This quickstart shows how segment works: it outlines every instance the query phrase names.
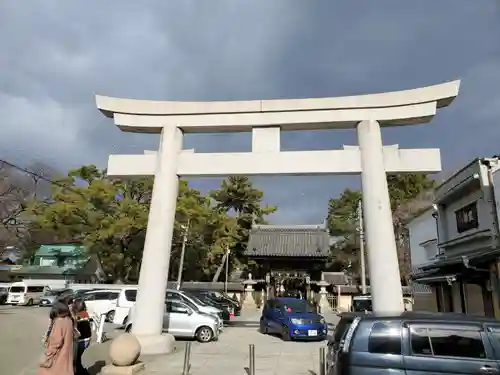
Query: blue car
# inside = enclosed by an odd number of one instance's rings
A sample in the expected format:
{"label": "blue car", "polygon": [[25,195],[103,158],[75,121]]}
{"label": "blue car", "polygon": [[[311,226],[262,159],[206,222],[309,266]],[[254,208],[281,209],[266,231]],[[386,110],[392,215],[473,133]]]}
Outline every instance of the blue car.
{"label": "blue car", "polygon": [[324,340],[327,335],[328,327],[324,318],[320,315],[304,300],[293,298],[278,298],[268,300],[262,311],[262,315],[260,319],[260,330],[262,334],[273,333],[280,334],[284,341],[288,341],[295,339]]}

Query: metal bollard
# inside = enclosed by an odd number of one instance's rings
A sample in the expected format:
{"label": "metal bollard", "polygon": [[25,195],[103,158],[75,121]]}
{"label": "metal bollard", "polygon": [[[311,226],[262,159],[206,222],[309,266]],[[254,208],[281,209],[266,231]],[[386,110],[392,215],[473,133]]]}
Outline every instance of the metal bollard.
{"label": "metal bollard", "polygon": [[190,366],[191,368],[190,362],[191,342],[186,342],[184,361],[182,375],[188,375],[190,371]]}
{"label": "metal bollard", "polygon": [[319,354],[319,375],[326,375],[326,362],[325,349],[324,347],[320,347]]}
{"label": "metal bollard", "polygon": [[249,344],[249,375],[255,375],[255,345],[253,344]]}

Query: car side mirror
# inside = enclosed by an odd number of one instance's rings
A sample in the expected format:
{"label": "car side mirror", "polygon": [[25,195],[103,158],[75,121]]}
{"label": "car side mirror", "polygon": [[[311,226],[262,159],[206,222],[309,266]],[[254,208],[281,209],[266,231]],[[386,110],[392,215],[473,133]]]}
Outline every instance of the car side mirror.
{"label": "car side mirror", "polygon": [[186,315],[192,315],[193,313],[194,312],[190,309],[187,309],[186,313],[188,314]]}

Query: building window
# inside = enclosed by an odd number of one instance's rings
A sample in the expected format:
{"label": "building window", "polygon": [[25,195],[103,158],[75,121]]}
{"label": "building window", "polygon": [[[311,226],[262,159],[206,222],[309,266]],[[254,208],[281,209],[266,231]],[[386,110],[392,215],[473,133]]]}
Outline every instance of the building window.
{"label": "building window", "polygon": [[469,230],[478,228],[479,225],[477,207],[477,201],[467,205],[455,211],[457,231],[458,233],[462,233]]}
{"label": "building window", "polygon": [[42,266],[51,266],[55,265],[56,261],[55,259],[46,258],[42,258],[42,256],[39,261],[39,265]]}

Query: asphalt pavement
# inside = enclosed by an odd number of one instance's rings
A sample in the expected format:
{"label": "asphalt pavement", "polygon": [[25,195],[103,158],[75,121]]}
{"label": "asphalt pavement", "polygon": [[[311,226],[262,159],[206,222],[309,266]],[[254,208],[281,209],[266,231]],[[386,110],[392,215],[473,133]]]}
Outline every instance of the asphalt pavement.
{"label": "asphalt pavement", "polygon": [[[42,349],[42,339],[49,322],[49,308],[33,307],[23,307],[0,305],[0,375],[37,375],[38,362]],[[245,317],[241,317],[225,328],[218,343],[202,344],[194,343],[193,349],[197,356],[204,356],[204,352],[218,352],[225,353],[228,349],[226,345],[239,347],[242,352],[247,353],[248,342],[259,343],[259,352],[266,352],[269,341],[275,342],[273,347],[281,353],[290,351],[295,353],[295,346],[288,343],[286,348],[281,348],[281,340],[264,337],[260,334],[256,334],[258,330],[258,319],[261,313],[258,311]],[[96,375],[104,365],[108,363],[108,353],[111,340],[101,344],[92,344],[83,356],[83,364],[89,371],[91,375]],[[111,338],[115,337],[123,331],[108,323],[105,328],[106,335]],[[152,363],[146,358],[142,358],[146,362],[150,362],[147,367],[153,370],[158,366],[164,370],[168,356],[163,360],[159,357],[157,363]],[[334,323],[330,327],[331,331],[339,318],[333,314],[324,316],[329,323]],[[314,355],[318,348],[316,344],[306,345],[309,358]],[[178,339],[176,347],[179,354],[183,352],[186,341]],[[220,362],[220,358],[205,357],[211,363]],[[207,372],[202,370],[206,364],[200,363],[200,375]],[[179,356],[177,363],[171,365],[181,366],[182,362]],[[243,341],[242,336],[247,337]]]}
{"label": "asphalt pavement", "polygon": [[[49,322],[49,315],[50,308],[37,306],[31,307],[0,305],[0,374],[5,375],[33,375],[37,373],[38,361],[43,350],[42,343],[42,339]],[[94,344],[88,349],[84,355],[83,360],[84,365],[88,368],[91,375],[97,374],[107,361],[110,341],[100,344]],[[122,331],[116,331],[114,325],[106,324],[105,331],[107,336],[114,337]]]}
{"label": "asphalt pavement", "polygon": [[22,374],[31,367],[36,364],[42,351],[42,339],[49,322],[49,309],[36,307],[21,307],[5,305],[0,305],[0,374],[18,375]]}
{"label": "asphalt pavement", "polygon": [[[32,307],[0,305],[0,375],[37,375],[39,357],[43,353],[42,339],[49,322],[49,307]],[[109,362],[108,353],[111,339],[101,344],[92,343],[85,353],[82,359],[84,365],[91,375],[97,375],[101,368]],[[117,326],[107,323],[104,329],[107,337],[112,338],[123,332]],[[177,346],[179,350],[183,350],[186,341],[179,340]]]}

